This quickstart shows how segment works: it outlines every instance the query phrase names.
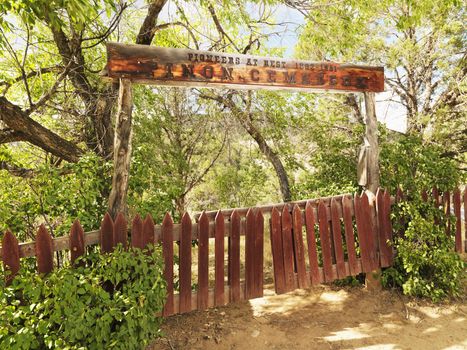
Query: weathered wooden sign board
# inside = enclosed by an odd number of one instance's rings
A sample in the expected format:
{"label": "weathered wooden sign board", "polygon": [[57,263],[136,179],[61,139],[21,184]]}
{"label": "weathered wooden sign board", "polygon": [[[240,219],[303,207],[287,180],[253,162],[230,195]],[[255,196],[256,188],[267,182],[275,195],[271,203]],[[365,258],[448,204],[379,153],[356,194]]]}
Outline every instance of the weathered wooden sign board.
{"label": "weathered wooden sign board", "polygon": [[277,58],[273,58],[183,49],[165,48],[140,45],[132,45],[116,43],[107,43],[107,50],[108,59],[105,76],[112,79],[125,78],[133,82],[160,85],[177,86],[218,87],[256,89],[285,89],[317,91],[322,90],[340,92],[380,92],[384,90],[384,67],[373,67],[353,65],[330,62],[314,62]]}

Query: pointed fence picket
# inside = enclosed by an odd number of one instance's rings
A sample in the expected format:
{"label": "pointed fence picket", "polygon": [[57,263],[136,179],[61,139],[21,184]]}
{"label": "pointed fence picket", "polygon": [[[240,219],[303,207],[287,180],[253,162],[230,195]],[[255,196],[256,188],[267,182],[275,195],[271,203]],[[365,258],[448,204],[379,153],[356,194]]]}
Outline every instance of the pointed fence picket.
{"label": "pointed fence picket", "polygon": [[[114,221],[108,213],[104,217],[99,230],[85,233],[78,219],[71,226],[69,236],[54,239],[44,225],[40,225],[34,243],[19,243],[14,235],[8,231],[3,235],[0,256],[8,273],[6,282],[10,283],[19,270],[22,257],[36,256],[37,273],[46,274],[54,269],[54,251],[69,250],[69,257],[72,264],[85,253],[87,245],[100,244],[102,254],[111,252],[118,243],[127,248],[129,238],[132,247],[144,248],[149,244],[160,244],[164,263],[163,276],[167,283],[167,297],[162,314],[166,316],[263,296],[264,280],[264,220],[268,219],[272,255],[274,287],[277,295],[298,288],[304,288],[392,265],[394,253],[390,243],[394,237],[391,219],[391,206],[396,202],[409,199],[409,195],[398,189],[395,197],[391,198],[389,191],[379,189],[375,197],[370,198],[364,193],[360,195],[344,195],[278,205],[236,210],[221,210],[195,215],[193,221],[188,212],[184,214],[180,223],[175,223],[168,212],[160,225],[156,225],[149,214],[143,220],[137,214],[131,222],[131,231],[123,214],[118,214]],[[456,218],[455,226],[445,228],[452,231],[456,252],[462,252],[467,246],[465,216],[467,212],[467,190],[458,190],[441,192],[434,188],[420,194],[425,201],[431,201],[446,213],[452,213]]]}

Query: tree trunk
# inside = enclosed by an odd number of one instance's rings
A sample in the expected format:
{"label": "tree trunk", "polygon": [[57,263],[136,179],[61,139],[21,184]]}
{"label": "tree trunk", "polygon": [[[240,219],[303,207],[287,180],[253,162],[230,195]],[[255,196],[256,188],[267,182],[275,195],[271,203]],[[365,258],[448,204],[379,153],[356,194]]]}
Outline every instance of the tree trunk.
{"label": "tree trunk", "polygon": [[283,202],[287,202],[291,201],[291,195],[289,182],[287,173],[279,157],[267,143],[266,141],[259,131],[254,125],[248,115],[244,117],[240,121],[246,130],[250,135],[254,139],[258,145],[260,150],[272,164],[278,177]]}
{"label": "tree trunk", "polygon": [[132,95],[131,80],[121,79],[120,84],[118,103],[118,108],[116,116],[114,146],[114,168],[111,193],[110,192],[108,209],[111,216],[115,218],[118,213],[122,212],[126,217],[128,213],[127,202],[127,196],[129,176],[131,156],[132,117]]}
{"label": "tree trunk", "polygon": [[21,135],[21,140],[29,142],[56,156],[64,159],[70,162],[77,162],[83,151],[71,142],[64,139],[50,130],[44,127],[33,119],[19,107],[13,104],[3,97],[0,97],[0,120],[10,129]]}
{"label": "tree trunk", "polygon": [[369,92],[364,93],[366,114],[366,122],[365,137],[368,142],[369,146],[367,157],[367,182],[365,188],[375,195],[377,190],[380,185],[379,155],[378,134],[377,136],[378,130],[375,106],[375,93]]}

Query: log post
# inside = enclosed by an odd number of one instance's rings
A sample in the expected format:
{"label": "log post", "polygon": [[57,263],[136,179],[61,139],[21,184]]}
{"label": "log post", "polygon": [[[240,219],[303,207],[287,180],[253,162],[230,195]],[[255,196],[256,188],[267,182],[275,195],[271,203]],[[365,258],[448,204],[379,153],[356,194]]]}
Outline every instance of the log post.
{"label": "log post", "polygon": [[132,94],[131,81],[127,79],[120,79],[119,95],[118,100],[118,107],[115,124],[114,149],[114,167],[111,192],[109,196],[108,211],[114,219],[120,211],[126,216],[128,212],[127,203],[127,195],[131,156],[132,119]]}
{"label": "log post", "polygon": [[[366,183],[364,186],[369,199],[370,206],[373,210],[370,212],[375,213],[371,218],[375,233],[379,235],[378,223],[377,221],[375,207],[376,192],[380,185],[379,153],[377,120],[376,116],[375,99],[375,92],[364,92],[365,109],[366,113],[365,118],[365,122],[366,126],[365,131],[366,157],[366,165],[365,169],[366,175]],[[369,290],[377,290],[381,289],[381,269],[378,269],[366,274],[365,282],[366,286]],[[375,237],[374,241],[377,246],[378,244],[378,237]]]}

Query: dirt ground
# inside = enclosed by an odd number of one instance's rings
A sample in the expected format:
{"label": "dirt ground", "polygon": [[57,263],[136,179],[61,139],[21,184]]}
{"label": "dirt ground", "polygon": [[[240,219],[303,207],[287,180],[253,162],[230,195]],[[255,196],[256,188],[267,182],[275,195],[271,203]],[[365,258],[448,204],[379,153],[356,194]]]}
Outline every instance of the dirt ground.
{"label": "dirt ground", "polygon": [[283,295],[276,296],[271,291],[263,298],[243,302],[201,312],[197,311],[188,314],[172,316],[163,325],[164,337],[157,340],[149,349],[173,350],[186,349],[226,349],[230,350],[245,349],[262,350],[281,349],[366,349],[370,350],[381,349],[467,349],[467,305],[464,300],[438,305],[412,300],[390,291],[370,292],[360,287],[348,288],[341,288],[330,286],[321,286],[308,290],[299,290]]}

